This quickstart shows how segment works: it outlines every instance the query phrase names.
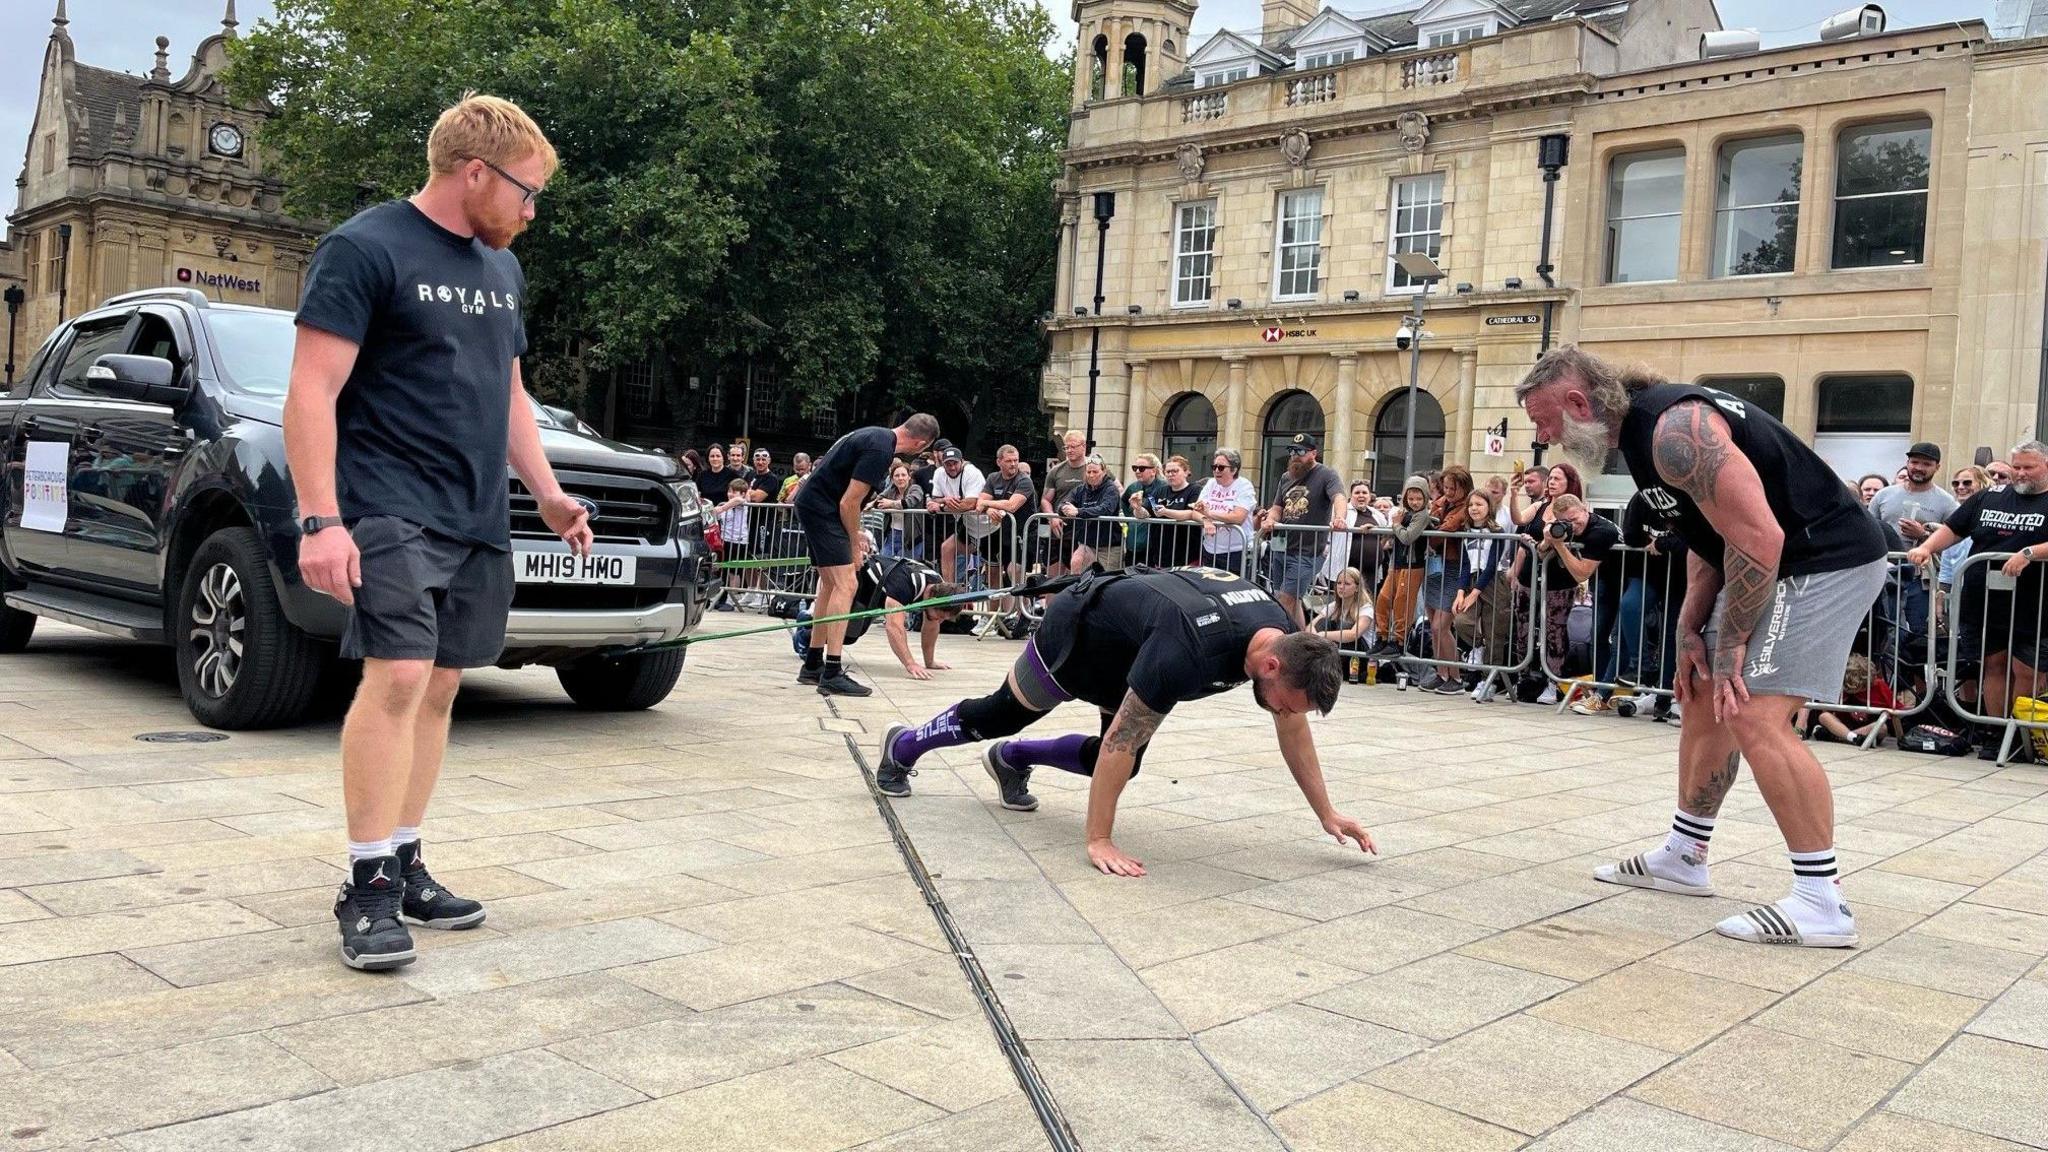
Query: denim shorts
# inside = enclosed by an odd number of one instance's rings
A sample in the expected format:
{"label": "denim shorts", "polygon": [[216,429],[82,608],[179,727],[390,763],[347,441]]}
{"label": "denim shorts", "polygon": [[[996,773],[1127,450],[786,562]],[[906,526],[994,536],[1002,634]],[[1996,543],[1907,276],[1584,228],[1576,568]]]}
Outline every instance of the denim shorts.
{"label": "denim shorts", "polygon": [[1448,573],[1441,557],[1432,555],[1426,561],[1423,595],[1424,607],[1431,611],[1447,612],[1452,610],[1457,590]]}
{"label": "denim shorts", "polygon": [[1288,595],[1297,599],[1304,597],[1312,589],[1315,577],[1320,567],[1320,557],[1313,553],[1293,553],[1281,551],[1272,555],[1269,562],[1269,583],[1273,592]]}

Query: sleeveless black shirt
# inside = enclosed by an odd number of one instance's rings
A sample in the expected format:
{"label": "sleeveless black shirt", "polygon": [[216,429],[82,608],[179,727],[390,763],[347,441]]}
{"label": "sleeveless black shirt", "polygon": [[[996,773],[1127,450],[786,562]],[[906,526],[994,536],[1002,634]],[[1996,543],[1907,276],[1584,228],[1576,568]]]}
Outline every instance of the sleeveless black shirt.
{"label": "sleeveless black shirt", "polygon": [[1653,441],[1657,420],[1669,408],[1684,401],[1699,400],[1712,404],[1728,422],[1734,447],[1746,457],[1758,473],[1771,511],[1785,536],[1777,574],[1782,578],[1854,568],[1886,556],[1881,528],[1842,479],[1812,449],[1772,416],[1729,394],[1704,386],[1672,384],[1653,387],[1634,394],[1622,427],[1620,449],[1654,519],[1679,532],[1688,545],[1719,570],[1723,565],[1724,541],[1687,493],[1665,485],[1654,464]]}

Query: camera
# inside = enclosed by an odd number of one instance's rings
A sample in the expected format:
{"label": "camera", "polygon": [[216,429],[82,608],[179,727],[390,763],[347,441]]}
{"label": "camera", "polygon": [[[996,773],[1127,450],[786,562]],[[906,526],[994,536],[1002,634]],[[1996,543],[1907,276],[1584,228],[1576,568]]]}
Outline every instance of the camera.
{"label": "camera", "polygon": [[1394,338],[1398,350],[1407,351],[1415,340],[1415,329],[1409,324],[1404,322],[1397,328]]}
{"label": "camera", "polygon": [[1551,538],[1561,541],[1569,540],[1572,536],[1572,528],[1568,521],[1558,520],[1552,522],[1547,528],[1547,533]]}

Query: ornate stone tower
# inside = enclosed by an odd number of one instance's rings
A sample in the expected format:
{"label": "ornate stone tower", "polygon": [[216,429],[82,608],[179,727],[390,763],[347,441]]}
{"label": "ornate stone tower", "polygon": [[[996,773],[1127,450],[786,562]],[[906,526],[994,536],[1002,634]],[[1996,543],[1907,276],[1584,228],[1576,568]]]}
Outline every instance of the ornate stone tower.
{"label": "ornate stone tower", "polygon": [[1073,106],[1077,110],[1092,101],[1150,94],[1185,67],[1188,35],[1197,4],[1194,0],[1074,0],[1072,14],[1079,27]]}

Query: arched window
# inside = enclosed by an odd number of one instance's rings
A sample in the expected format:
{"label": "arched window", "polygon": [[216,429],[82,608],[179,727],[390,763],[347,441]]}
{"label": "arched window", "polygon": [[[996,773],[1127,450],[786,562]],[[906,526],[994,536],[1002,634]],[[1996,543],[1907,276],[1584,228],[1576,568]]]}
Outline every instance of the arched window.
{"label": "arched window", "polygon": [[1187,393],[1173,400],[1169,405],[1164,423],[1163,446],[1165,456],[1182,455],[1189,461],[1191,481],[1198,483],[1207,477],[1216,446],[1217,434],[1217,416],[1212,403],[1200,393]]}
{"label": "arched window", "polygon": [[1287,449],[1289,441],[1296,433],[1308,433],[1320,439],[1324,432],[1324,413],[1313,396],[1300,390],[1281,393],[1268,408],[1263,424],[1260,463],[1259,497],[1262,507],[1269,501],[1287,465]]}
{"label": "arched window", "polygon": [[1105,35],[1099,35],[1093,40],[1090,67],[1089,100],[1099,100],[1104,97],[1108,64],[1108,42]]}
{"label": "arched window", "polygon": [[1125,96],[1139,96],[1144,95],[1146,42],[1142,35],[1134,33],[1126,37],[1122,52],[1121,94]]}
{"label": "arched window", "polygon": [[1415,458],[1412,465],[1403,458],[1409,396],[1405,390],[1394,392],[1382,404],[1374,422],[1374,448],[1376,459],[1373,468],[1372,484],[1375,495],[1389,495],[1399,504],[1403,485],[1407,476],[1442,467],[1445,443],[1444,409],[1429,391],[1418,389],[1415,396]]}

